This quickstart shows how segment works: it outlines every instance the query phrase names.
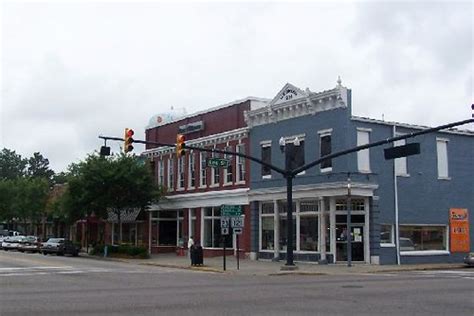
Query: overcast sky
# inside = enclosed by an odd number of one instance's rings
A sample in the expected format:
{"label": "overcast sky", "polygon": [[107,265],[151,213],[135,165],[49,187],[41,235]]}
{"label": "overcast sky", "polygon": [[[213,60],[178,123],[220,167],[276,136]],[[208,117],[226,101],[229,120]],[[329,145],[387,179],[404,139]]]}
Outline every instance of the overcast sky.
{"label": "overcast sky", "polygon": [[[78,162],[103,144],[97,135],[122,136],[124,127],[135,128],[136,138],[143,139],[145,127],[153,115],[169,111],[171,107],[185,108],[188,114],[250,96],[273,98],[287,82],[316,92],[334,88],[338,75],[353,94],[353,114],[378,119],[433,126],[470,118],[473,99],[473,5],[471,1],[352,2],[348,1],[326,2],[167,2],[147,1],[141,2],[85,1],[75,2],[1,1],[1,50],[0,148],[7,147],[28,158],[37,150],[50,160],[51,167],[58,172],[63,170],[72,162]],[[114,143],[111,149],[117,152],[119,143]],[[136,145],[139,153],[143,147]]]}

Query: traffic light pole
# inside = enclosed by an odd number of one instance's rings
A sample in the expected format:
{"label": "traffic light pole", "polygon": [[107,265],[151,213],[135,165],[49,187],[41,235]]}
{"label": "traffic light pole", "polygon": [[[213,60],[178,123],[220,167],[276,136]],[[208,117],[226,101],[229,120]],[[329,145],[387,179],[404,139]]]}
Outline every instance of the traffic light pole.
{"label": "traffic light pole", "polygon": [[[215,149],[211,149],[194,146],[185,145],[184,148],[200,151],[219,153],[237,156],[245,158],[267,167],[282,175],[287,181],[287,222],[288,226],[287,233],[287,253],[285,266],[290,267],[295,267],[293,260],[293,237],[292,200],[293,178],[299,173],[318,165],[325,160],[335,158],[366,149],[392,143],[396,141],[415,137],[421,135],[430,133],[474,122],[474,118],[430,128],[417,132],[407,134],[396,137],[388,138],[384,140],[355,147],[324,156],[312,162],[300,167],[292,169],[288,161],[285,163],[285,169],[269,164],[257,158],[240,153]],[[139,140],[133,140],[134,143],[138,143],[150,145],[174,147],[177,145],[173,144]],[[99,136],[99,138],[106,140],[113,140],[124,141],[124,139],[115,137]]]}

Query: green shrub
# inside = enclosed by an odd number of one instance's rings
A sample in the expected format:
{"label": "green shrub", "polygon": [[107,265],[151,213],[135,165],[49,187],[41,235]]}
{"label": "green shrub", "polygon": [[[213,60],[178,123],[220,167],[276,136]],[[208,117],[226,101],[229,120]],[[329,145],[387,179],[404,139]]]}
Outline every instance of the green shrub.
{"label": "green shrub", "polygon": [[[147,248],[143,247],[138,247],[130,245],[122,244],[124,245],[107,245],[107,249],[108,255],[113,256],[124,256],[137,258],[149,258],[148,252]],[[97,245],[93,248],[92,253],[94,255],[104,255],[104,245]]]}

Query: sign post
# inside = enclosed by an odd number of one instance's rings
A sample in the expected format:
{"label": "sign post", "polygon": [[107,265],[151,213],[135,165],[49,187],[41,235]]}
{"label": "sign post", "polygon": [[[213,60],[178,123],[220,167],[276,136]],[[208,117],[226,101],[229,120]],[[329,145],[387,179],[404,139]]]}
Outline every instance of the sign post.
{"label": "sign post", "polygon": [[222,216],[220,220],[221,220],[221,234],[222,238],[221,239],[223,243],[223,270],[226,271],[226,237],[229,233],[229,217],[226,217]]}
{"label": "sign post", "polygon": [[[244,225],[244,222],[242,214],[242,209],[240,205],[221,205],[221,234],[225,238],[225,236],[230,233],[231,229],[236,238],[237,263],[237,267],[238,271],[240,267],[239,257],[240,259],[239,248],[239,235],[242,234],[242,230]],[[226,267],[225,256],[225,239],[224,240],[224,244],[223,267],[225,272]],[[226,232],[226,234],[223,233]]]}

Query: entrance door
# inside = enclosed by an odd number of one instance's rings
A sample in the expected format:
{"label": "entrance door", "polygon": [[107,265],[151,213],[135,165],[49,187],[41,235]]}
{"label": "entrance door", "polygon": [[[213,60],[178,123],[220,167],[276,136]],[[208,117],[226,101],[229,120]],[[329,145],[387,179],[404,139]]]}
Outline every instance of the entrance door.
{"label": "entrance door", "polygon": [[[352,261],[364,261],[364,225],[356,224],[351,224],[351,235]],[[347,224],[336,224],[336,261],[347,261]]]}
{"label": "entrance door", "polygon": [[164,220],[160,221],[159,222],[159,245],[162,246],[176,246],[177,244],[177,225],[176,221]]}

